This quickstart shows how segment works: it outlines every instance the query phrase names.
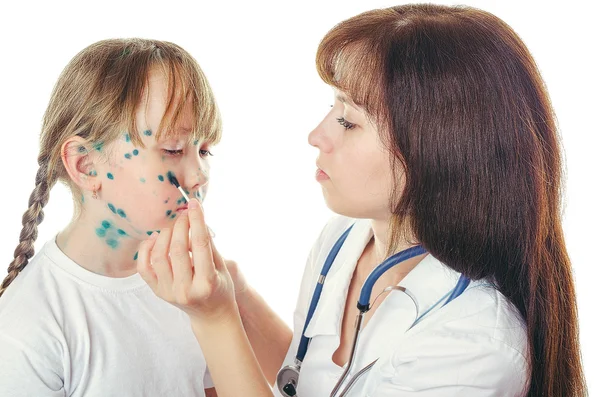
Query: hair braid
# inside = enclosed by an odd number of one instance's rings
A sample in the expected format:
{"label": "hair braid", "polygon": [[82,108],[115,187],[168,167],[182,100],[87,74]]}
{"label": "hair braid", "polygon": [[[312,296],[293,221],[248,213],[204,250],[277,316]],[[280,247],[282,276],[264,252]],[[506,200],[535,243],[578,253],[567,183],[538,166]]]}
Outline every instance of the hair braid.
{"label": "hair braid", "polygon": [[22,218],[22,223],[23,227],[20,234],[19,243],[14,252],[14,258],[8,268],[8,274],[0,286],[0,298],[8,287],[28,263],[34,254],[34,244],[37,238],[38,232],[37,226],[42,222],[44,217],[43,208],[47,204],[49,197],[49,193],[56,180],[55,173],[49,174],[48,169],[48,161],[42,160],[36,176],[36,185],[29,198],[29,207],[25,212]]}

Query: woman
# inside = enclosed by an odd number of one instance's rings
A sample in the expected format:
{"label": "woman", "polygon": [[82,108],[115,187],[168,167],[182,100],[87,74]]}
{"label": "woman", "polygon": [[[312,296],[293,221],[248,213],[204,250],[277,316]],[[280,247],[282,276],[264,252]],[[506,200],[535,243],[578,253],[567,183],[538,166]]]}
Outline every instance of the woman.
{"label": "woman", "polygon": [[[278,389],[288,395],[324,396],[350,388],[351,395],[404,396],[579,396],[587,394],[579,354],[576,306],[571,271],[560,222],[561,163],[557,132],[549,99],[533,59],[517,35],[497,17],[473,8],[426,5],[407,5],[363,13],[337,25],[323,38],[317,53],[317,65],[321,78],[334,88],[336,103],[308,139],[319,151],[317,179],[321,184],[327,205],[340,216],[326,226],[310,254],[300,292],[291,343],[284,327],[252,291],[236,299],[234,289],[245,290],[237,271],[230,273],[211,241],[198,203],[190,204],[189,217],[182,216],[171,231],[167,229],[141,245],[138,269],[157,295],[187,311],[206,358],[219,395],[271,395],[266,380],[273,381],[276,367],[287,348]],[[353,355],[355,304],[371,271],[388,257],[395,265],[374,283],[373,294],[365,293],[368,304],[361,298],[359,308],[365,311],[362,336]],[[382,297],[375,298],[386,286],[395,286]],[[266,355],[269,340],[275,353]]]}

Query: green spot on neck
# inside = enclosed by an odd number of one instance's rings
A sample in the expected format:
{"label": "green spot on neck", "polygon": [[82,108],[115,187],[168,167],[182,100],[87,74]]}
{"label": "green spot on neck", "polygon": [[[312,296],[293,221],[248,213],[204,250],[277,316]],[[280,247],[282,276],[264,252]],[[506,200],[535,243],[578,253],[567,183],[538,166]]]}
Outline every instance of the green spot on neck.
{"label": "green spot on neck", "polygon": [[117,240],[112,238],[108,238],[106,241],[106,242],[110,247],[114,249],[117,248],[119,244]]}
{"label": "green spot on neck", "polygon": [[107,175],[108,179],[113,180],[114,178],[113,174],[111,173],[107,173]]}

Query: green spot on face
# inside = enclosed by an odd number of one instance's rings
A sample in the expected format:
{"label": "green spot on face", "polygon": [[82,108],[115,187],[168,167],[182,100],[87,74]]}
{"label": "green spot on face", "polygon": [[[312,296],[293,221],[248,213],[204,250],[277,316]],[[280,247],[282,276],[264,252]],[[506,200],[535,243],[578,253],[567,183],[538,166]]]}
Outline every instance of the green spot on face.
{"label": "green spot on face", "polygon": [[84,201],[84,196],[82,193],[81,200],[82,204]]}
{"label": "green spot on face", "polygon": [[199,141],[200,140],[194,140],[193,145],[197,145]]}
{"label": "green spot on face", "polygon": [[109,224],[111,223],[105,220],[103,221],[102,222],[102,227],[106,229],[110,228],[111,225]]}
{"label": "green spot on face", "polygon": [[112,212],[116,214],[116,210],[115,206],[109,203],[108,206],[108,207]]}
{"label": "green spot on face", "polygon": [[138,259],[138,252],[136,252],[133,258],[134,261]]}
{"label": "green spot on face", "polygon": [[124,156],[126,159],[131,159],[132,157],[133,156],[129,153],[125,153]]}
{"label": "green spot on face", "polygon": [[106,233],[106,230],[103,228],[97,228],[96,231],[96,235],[99,237],[105,237]]}
{"label": "green spot on face", "polygon": [[169,198],[165,200],[164,203],[167,204],[169,202],[170,198]]}
{"label": "green spot on face", "polygon": [[109,179],[113,180],[114,178],[114,177],[112,173],[107,173],[107,175],[108,179]]}
{"label": "green spot on face", "polygon": [[139,153],[140,152],[136,149],[134,149],[132,153],[133,153],[134,156],[137,156]]}
{"label": "green spot on face", "polygon": [[125,133],[125,140],[126,142],[130,142],[131,140],[130,135],[127,133]]}
{"label": "green spot on face", "polygon": [[173,213],[170,217],[170,219],[174,219],[175,218],[177,214],[175,213]]}
{"label": "green spot on face", "polygon": [[93,146],[95,150],[100,151],[98,152],[102,151],[104,143],[103,142],[99,142],[95,144],[93,145],[95,146]]}
{"label": "green spot on face", "polygon": [[127,217],[126,216],[126,213],[121,209],[117,209],[117,214],[123,218]]}
{"label": "green spot on face", "polygon": [[94,170],[93,170],[89,172],[89,176],[93,176],[93,177],[97,176],[97,172]]}
{"label": "green spot on face", "polygon": [[164,180],[164,176],[163,175],[159,175],[158,178],[159,181],[163,182]]}
{"label": "green spot on face", "polygon": [[111,248],[115,249],[119,245],[117,240],[116,239],[108,238],[106,241],[106,242]]}
{"label": "green spot on face", "polygon": [[120,229],[119,230],[118,228],[117,233],[122,236],[127,236],[127,234],[124,230]]}
{"label": "green spot on face", "polygon": [[145,178],[140,178],[140,182],[145,183],[146,182]]}
{"label": "green spot on face", "polygon": [[172,210],[168,210],[167,212],[166,210],[166,216],[170,216],[172,214]]}
{"label": "green spot on face", "polygon": [[152,231],[148,231],[146,232],[149,237],[153,232],[154,231]]}
{"label": "green spot on face", "polygon": [[144,135],[149,136],[151,136],[152,135],[152,131],[150,130],[145,130],[144,133]]}
{"label": "green spot on face", "polygon": [[79,153],[85,153],[86,151],[85,147],[84,146],[80,146],[78,149]]}

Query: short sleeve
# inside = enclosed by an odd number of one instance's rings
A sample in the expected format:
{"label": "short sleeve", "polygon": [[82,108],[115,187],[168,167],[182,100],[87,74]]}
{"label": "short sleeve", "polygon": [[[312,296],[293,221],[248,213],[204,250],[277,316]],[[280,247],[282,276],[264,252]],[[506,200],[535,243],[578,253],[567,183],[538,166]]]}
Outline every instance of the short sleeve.
{"label": "short sleeve", "polygon": [[31,396],[42,397],[63,397],[66,395],[63,385],[63,380],[55,368],[43,354],[39,353],[34,349],[26,345],[22,342],[0,332],[0,351],[2,355],[0,362],[0,396],[21,397],[27,397]]}
{"label": "short sleeve", "polygon": [[205,372],[203,382],[205,390],[206,389],[215,387],[210,374],[208,367],[206,367],[206,371]]}
{"label": "short sleeve", "polygon": [[501,341],[482,335],[451,333],[425,332],[414,338],[407,339],[405,344],[394,352],[389,359],[377,366],[379,383],[371,395],[381,397],[427,397],[442,396],[479,397],[522,396],[528,380],[527,360],[521,353]]}

